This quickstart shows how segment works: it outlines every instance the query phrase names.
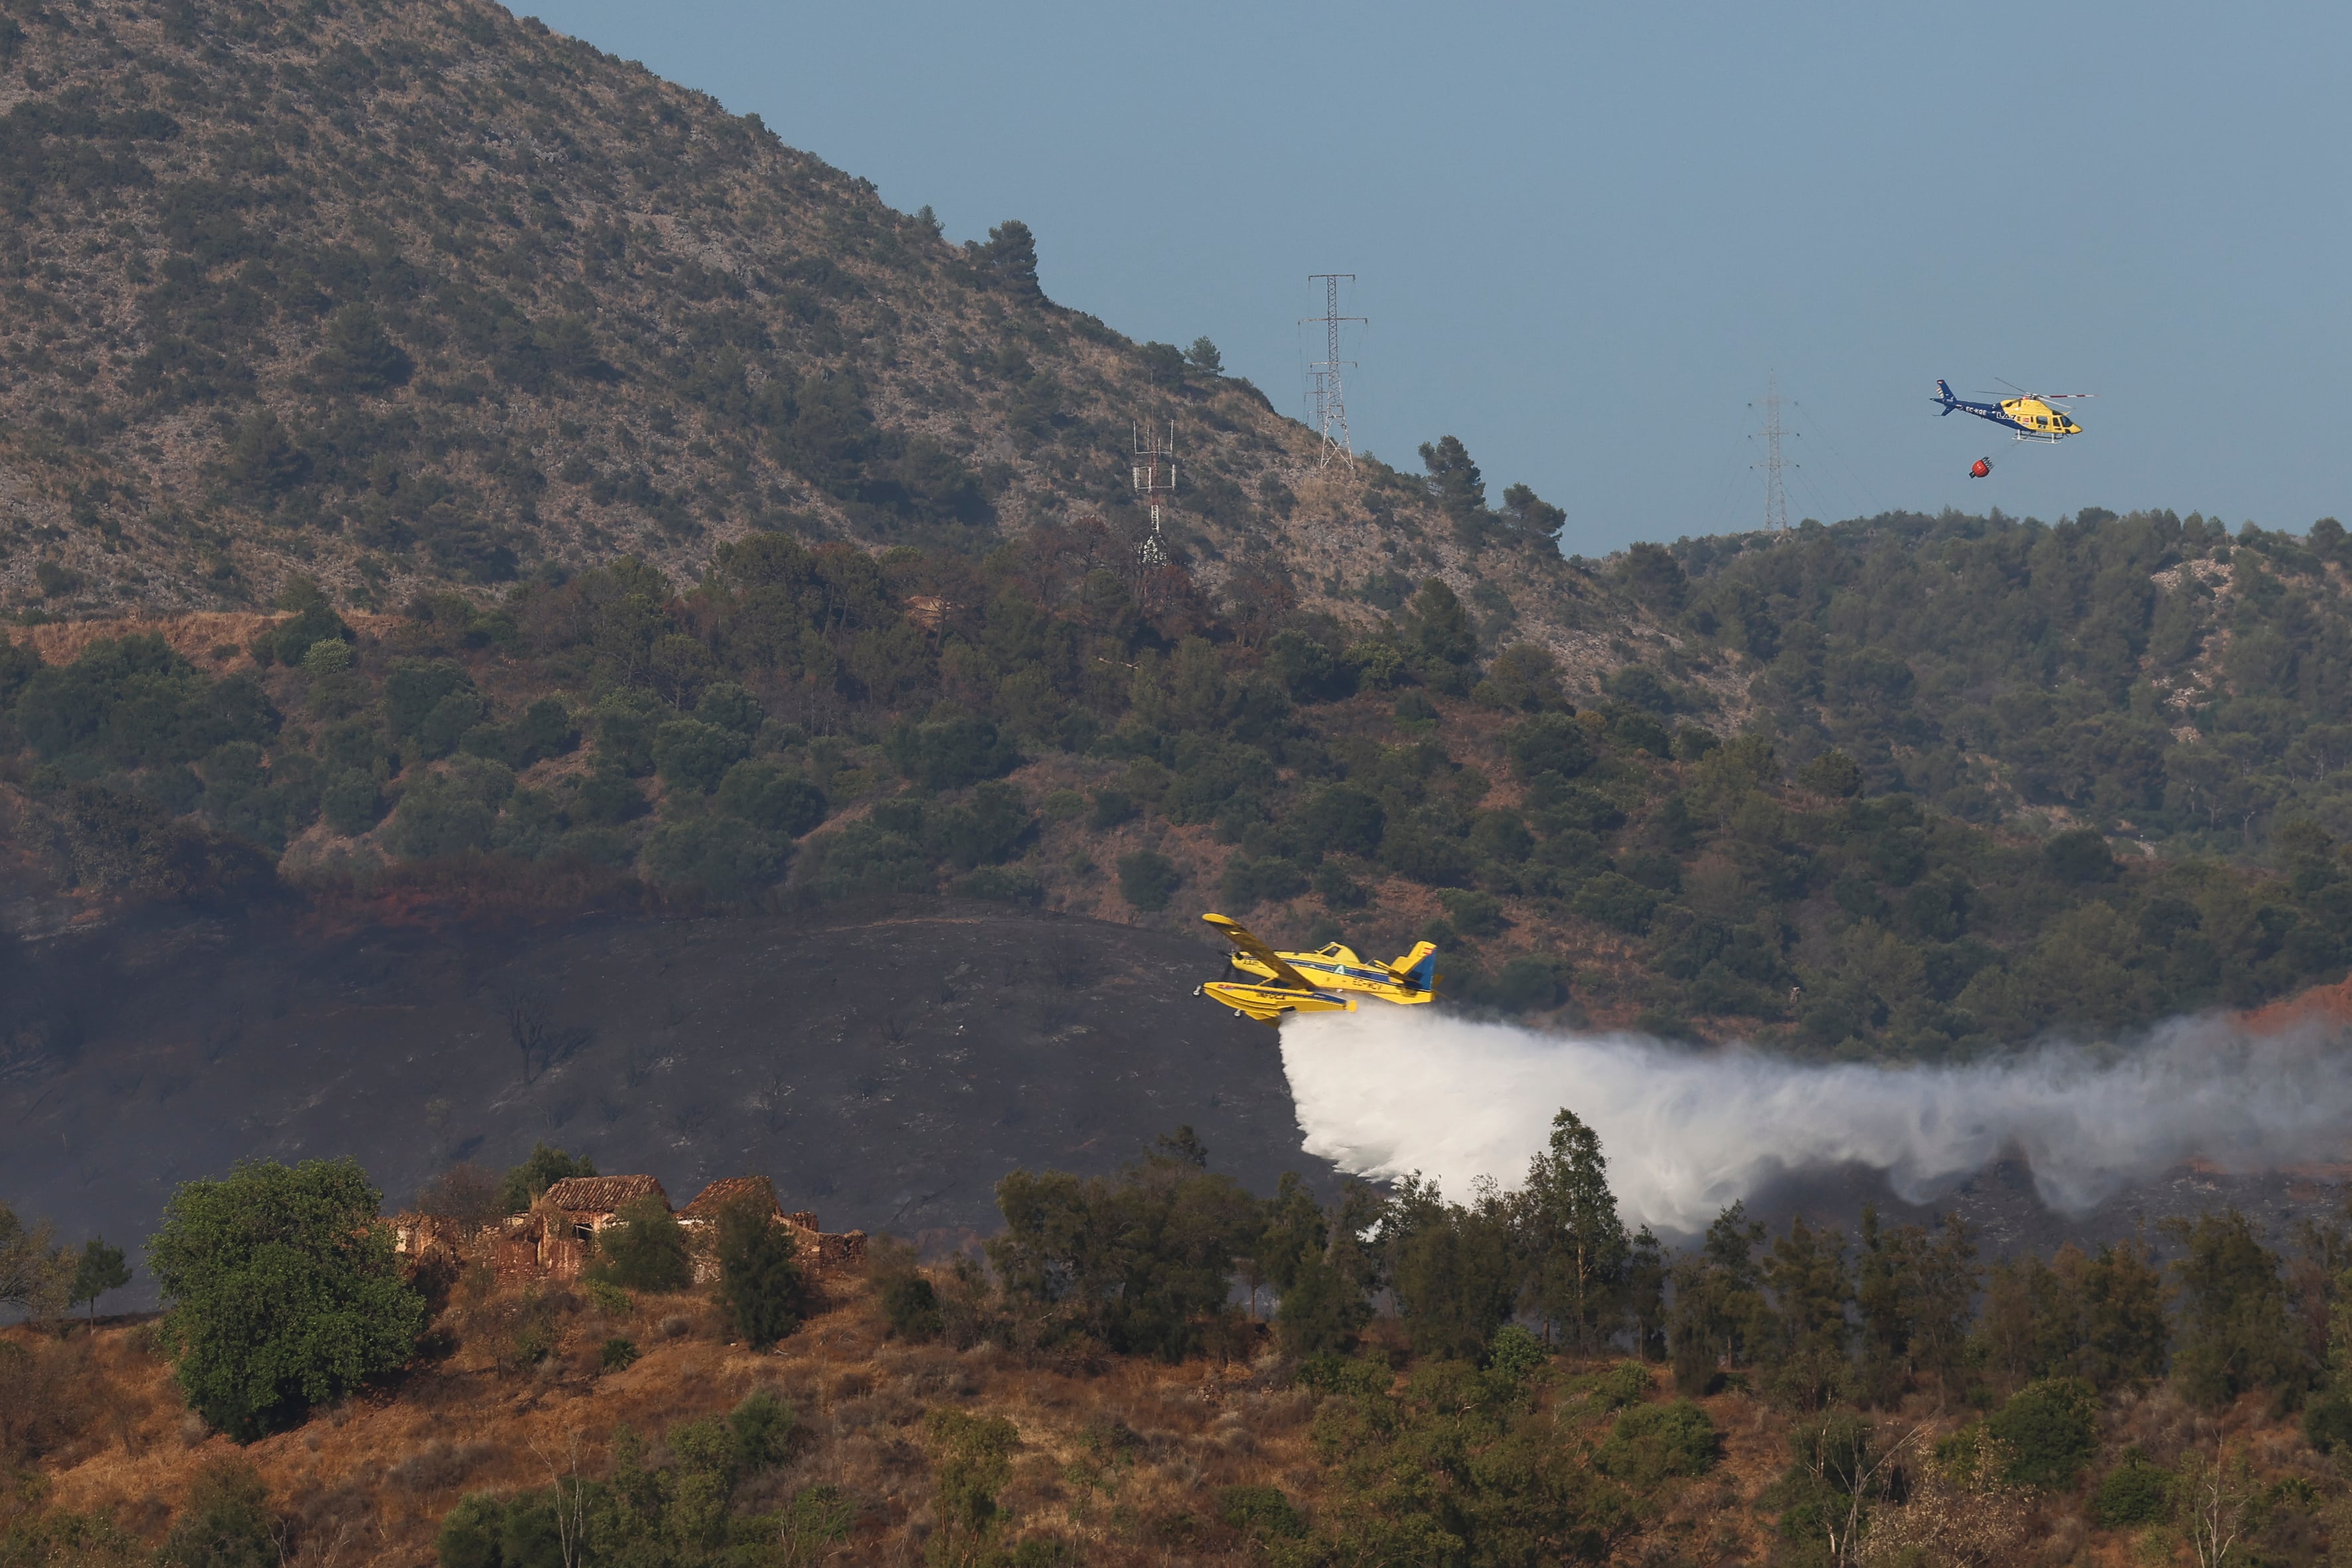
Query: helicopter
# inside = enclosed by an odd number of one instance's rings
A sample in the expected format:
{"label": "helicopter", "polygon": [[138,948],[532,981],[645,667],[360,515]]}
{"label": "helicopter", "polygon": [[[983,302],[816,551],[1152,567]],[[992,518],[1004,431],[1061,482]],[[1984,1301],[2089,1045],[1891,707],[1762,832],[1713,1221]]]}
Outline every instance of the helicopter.
{"label": "helicopter", "polygon": [[2066,413],[2053,406],[2056,402],[2096,396],[2089,394],[2044,395],[2026,393],[2018,388],[2019,395],[1996,402],[1972,402],[1958,398],[1944,380],[1938,378],[1937,401],[1944,416],[1957,410],[2016,431],[2016,439],[2054,443],[2082,430]]}

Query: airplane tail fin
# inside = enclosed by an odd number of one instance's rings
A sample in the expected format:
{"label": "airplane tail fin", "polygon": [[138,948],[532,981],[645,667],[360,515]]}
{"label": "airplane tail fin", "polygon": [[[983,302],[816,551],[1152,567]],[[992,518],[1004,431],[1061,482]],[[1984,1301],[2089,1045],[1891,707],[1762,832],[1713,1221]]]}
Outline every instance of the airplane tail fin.
{"label": "airplane tail fin", "polygon": [[1435,964],[1436,947],[1434,943],[1423,941],[1387,966],[1400,982],[1414,989],[1433,992],[1436,982]]}
{"label": "airplane tail fin", "polygon": [[1937,384],[1940,396],[1939,400],[1943,405],[1943,413],[1948,416],[1958,401],[1945,380],[1938,378]]}

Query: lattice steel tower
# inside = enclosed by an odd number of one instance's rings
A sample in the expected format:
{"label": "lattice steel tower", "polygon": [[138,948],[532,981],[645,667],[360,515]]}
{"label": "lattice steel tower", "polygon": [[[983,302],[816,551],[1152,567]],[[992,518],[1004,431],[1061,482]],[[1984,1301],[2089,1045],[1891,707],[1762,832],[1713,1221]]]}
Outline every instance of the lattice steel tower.
{"label": "lattice steel tower", "polygon": [[1300,318],[1301,323],[1321,321],[1327,328],[1327,359],[1310,365],[1315,419],[1321,439],[1318,466],[1327,466],[1336,459],[1352,464],[1352,452],[1345,410],[1342,370],[1351,363],[1340,359],[1340,328],[1344,323],[1367,321],[1367,318],[1341,316],[1339,305],[1339,284],[1342,279],[1354,281],[1354,274],[1309,274],[1309,282],[1320,280],[1327,283],[1327,312],[1323,318]]}
{"label": "lattice steel tower", "polygon": [[1134,427],[1133,486],[1148,511],[1148,531],[1137,550],[1139,563],[1147,568],[1165,565],[1169,559],[1162,521],[1163,506],[1176,489],[1177,479],[1173,443],[1174,425],[1171,420],[1163,441],[1157,430],[1150,437],[1143,435],[1139,425]]}
{"label": "lattice steel tower", "polygon": [[1780,417],[1780,398],[1777,389],[1777,374],[1768,372],[1768,390],[1763,400],[1765,455],[1764,461],[1750,467],[1763,468],[1766,478],[1765,529],[1771,531],[1785,532],[1788,527],[1786,497],[1782,475],[1784,465],[1781,442],[1784,434]]}

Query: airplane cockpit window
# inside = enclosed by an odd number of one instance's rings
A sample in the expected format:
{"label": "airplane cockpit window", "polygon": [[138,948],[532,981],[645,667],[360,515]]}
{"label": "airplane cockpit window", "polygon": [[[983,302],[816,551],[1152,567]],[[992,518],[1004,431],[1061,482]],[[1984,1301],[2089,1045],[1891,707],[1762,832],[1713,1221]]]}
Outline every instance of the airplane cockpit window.
{"label": "airplane cockpit window", "polygon": [[1336,956],[1339,951],[1339,943],[1328,944],[1324,949],[1319,950],[1321,956]]}

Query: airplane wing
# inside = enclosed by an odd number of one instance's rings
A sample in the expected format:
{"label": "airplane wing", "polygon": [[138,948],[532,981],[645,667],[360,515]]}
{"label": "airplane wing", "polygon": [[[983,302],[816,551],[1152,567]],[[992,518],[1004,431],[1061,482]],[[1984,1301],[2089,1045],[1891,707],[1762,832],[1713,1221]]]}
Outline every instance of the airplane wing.
{"label": "airplane wing", "polygon": [[1202,916],[1203,921],[1222,931],[1236,948],[1268,966],[1278,982],[1303,991],[1317,989],[1307,978],[1237,921],[1218,914],[1209,913]]}

